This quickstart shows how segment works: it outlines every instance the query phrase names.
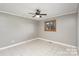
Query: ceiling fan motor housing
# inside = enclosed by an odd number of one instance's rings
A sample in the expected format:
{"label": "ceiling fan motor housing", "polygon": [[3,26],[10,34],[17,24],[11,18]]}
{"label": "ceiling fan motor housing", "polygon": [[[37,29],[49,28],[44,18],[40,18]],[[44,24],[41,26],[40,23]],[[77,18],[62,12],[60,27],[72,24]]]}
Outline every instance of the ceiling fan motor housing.
{"label": "ceiling fan motor housing", "polygon": [[37,9],[36,15],[40,15],[40,10]]}

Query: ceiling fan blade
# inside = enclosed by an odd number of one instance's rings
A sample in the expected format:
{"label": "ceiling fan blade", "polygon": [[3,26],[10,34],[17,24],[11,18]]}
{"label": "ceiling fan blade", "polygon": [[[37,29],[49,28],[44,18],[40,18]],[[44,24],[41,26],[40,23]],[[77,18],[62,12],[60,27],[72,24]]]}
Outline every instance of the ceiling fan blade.
{"label": "ceiling fan blade", "polygon": [[35,17],[37,15],[32,16]]}
{"label": "ceiling fan blade", "polygon": [[27,13],[30,14],[34,15],[36,13]]}
{"label": "ceiling fan blade", "polygon": [[46,14],[39,14],[42,15],[48,15]]}

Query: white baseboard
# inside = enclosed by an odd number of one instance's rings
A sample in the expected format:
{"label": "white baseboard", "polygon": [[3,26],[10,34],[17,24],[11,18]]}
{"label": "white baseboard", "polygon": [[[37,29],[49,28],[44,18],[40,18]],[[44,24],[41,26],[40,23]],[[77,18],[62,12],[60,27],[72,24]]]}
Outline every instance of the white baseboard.
{"label": "white baseboard", "polygon": [[14,47],[22,44],[31,42],[31,41],[39,39],[42,40],[50,42],[61,45],[68,47],[76,48],[76,46],[69,45],[64,43],[54,41],[42,38],[35,38],[33,39],[28,40],[21,42],[17,43],[7,46],[0,48],[0,52],[2,50],[4,50],[8,48]]}
{"label": "white baseboard", "polygon": [[50,42],[61,45],[68,47],[74,48],[78,48],[75,46],[71,45],[60,42],[58,42],[51,40],[46,39],[42,38],[36,38],[39,39]]}
{"label": "white baseboard", "polygon": [[14,47],[22,44],[31,42],[32,41],[37,39],[35,38],[33,39],[27,40],[22,42],[16,43],[8,46],[2,47],[1,46],[0,51],[3,50],[7,49],[8,48]]}

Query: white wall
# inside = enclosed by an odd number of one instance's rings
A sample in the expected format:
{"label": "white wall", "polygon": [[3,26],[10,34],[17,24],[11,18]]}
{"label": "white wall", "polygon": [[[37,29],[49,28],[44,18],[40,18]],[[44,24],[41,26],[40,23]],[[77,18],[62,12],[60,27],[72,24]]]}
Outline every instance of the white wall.
{"label": "white wall", "polygon": [[[55,41],[60,42],[71,45],[76,46],[77,44],[77,36],[76,38],[77,34],[76,31],[76,27],[77,23],[76,25],[77,21],[77,14],[69,14],[71,15],[66,15],[58,17],[56,17],[56,32],[50,32],[44,31],[44,25],[45,19],[44,21],[40,21],[39,26],[39,37],[44,38],[46,39]],[[50,20],[50,19],[49,18],[49,20]]]}
{"label": "white wall", "polygon": [[33,20],[28,19],[20,18],[22,17],[13,16],[8,14],[2,13],[0,13],[0,47],[9,46],[7,45],[13,44],[18,42],[23,41],[30,39],[35,38],[37,34],[37,28],[35,27],[37,27],[36,23],[38,22]]}
{"label": "white wall", "polygon": [[72,45],[76,46],[77,42],[76,31],[77,14],[66,15],[58,17],[56,17],[57,25],[56,23],[57,27],[57,31],[55,32],[50,32],[44,31],[44,23],[45,21],[40,20],[42,21],[36,21],[28,19],[20,18],[22,17],[13,16],[8,14],[2,13],[0,13],[0,47],[7,46],[11,44],[12,44],[23,41],[37,37],[45,38],[51,40],[59,42],[61,42]]}

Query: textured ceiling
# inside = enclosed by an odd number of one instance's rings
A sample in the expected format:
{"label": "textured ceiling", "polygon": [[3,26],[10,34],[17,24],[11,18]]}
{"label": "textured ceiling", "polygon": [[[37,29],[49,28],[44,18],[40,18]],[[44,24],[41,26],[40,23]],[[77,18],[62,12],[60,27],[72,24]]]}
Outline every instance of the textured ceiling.
{"label": "textured ceiling", "polygon": [[[33,19],[37,19],[42,20],[40,19],[45,19],[57,16],[66,15],[67,14],[76,13],[77,11],[77,3],[0,3],[0,11],[3,12],[15,15],[27,18]],[[33,15],[27,13],[33,12],[34,13],[36,9],[40,9],[41,11],[41,13],[47,13],[47,16],[43,16],[42,18],[34,18],[32,17]]]}

